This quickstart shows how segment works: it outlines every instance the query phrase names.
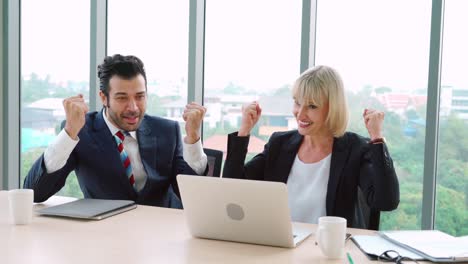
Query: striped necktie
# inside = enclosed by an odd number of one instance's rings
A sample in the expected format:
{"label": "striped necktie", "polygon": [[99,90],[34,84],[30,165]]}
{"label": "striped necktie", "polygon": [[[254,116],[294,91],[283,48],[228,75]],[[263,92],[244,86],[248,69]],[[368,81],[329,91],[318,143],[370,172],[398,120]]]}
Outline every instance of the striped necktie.
{"label": "striped necktie", "polygon": [[[120,152],[120,157],[126,171],[126,174],[132,187],[135,189],[136,188],[135,183],[135,181],[130,160],[124,148],[123,142],[125,138],[124,134],[123,135],[122,131],[118,131],[114,136],[116,142],[118,146],[119,154]],[[126,134],[128,134],[128,132],[123,132]]]}

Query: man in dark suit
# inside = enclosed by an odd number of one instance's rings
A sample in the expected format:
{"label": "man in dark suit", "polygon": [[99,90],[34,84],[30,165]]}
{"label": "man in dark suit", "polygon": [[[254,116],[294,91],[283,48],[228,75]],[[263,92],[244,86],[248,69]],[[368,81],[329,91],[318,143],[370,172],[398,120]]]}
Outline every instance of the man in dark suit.
{"label": "man in dark suit", "polygon": [[186,136],[182,142],[179,126],[177,122],[145,114],[147,99],[147,83],[145,69],[141,60],[133,56],[117,55],[105,57],[104,62],[99,66],[100,92],[103,108],[100,112],[89,112],[82,95],[66,98],[63,103],[67,118],[63,129],[32,167],[24,181],[24,188],[34,189],[34,202],[41,202],[58,192],[64,185],[67,177],[71,171],[75,170],[82,191],[85,198],[112,199],[126,199],[133,200],[140,204],[177,208],[182,207],[178,194],[176,174],[203,174],[207,167],[207,158],[203,151],[200,139],[200,128],[206,109],[195,103],[188,104],[184,112]]}

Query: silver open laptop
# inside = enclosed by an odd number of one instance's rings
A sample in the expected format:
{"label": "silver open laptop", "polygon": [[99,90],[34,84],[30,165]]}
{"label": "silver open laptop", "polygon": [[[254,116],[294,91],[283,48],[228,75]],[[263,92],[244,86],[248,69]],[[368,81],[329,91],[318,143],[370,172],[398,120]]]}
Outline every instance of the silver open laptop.
{"label": "silver open laptop", "polygon": [[292,248],[296,246],[311,234],[311,230],[306,230],[295,227],[293,231],[288,202],[287,188],[284,183],[233,179],[187,175],[178,175],[177,178],[189,230],[194,237],[224,240]]}

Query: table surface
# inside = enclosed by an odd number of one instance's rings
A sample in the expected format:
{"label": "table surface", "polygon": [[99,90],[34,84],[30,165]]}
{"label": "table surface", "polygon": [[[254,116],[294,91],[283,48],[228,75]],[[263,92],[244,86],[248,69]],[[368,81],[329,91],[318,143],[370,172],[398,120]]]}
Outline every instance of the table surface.
{"label": "table surface", "polygon": [[[92,221],[34,215],[32,223],[24,226],[11,224],[7,195],[7,191],[0,191],[0,263],[53,263],[189,263],[348,263],[347,259],[330,260],[323,256],[315,242],[315,236],[311,236],[297,247],[293,249],[193,238],[188,231],[184,215],[182,210],[171,209],[139,205],[136,209],[99,221]],[[355,263],[379,263],[370,260],[349,240],[346,244],[346,251],[350,253]],[[44,203],[34,205],[35,210],[73,200],[73,198],[54,196]],[[376,234],[373,230],[347,229],[351,234]],[[315,230],[316,225],[308,224],[300,224]]]}

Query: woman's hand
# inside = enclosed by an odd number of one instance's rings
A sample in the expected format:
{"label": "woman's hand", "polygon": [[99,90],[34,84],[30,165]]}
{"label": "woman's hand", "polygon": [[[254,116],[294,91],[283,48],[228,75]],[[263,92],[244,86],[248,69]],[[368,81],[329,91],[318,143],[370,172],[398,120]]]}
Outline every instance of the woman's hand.
{"label": "woman's hand", "polygon": [[373,140],[379,138],[383,138],[383,131],[384,112],[373,109],[365,109],[363,114],[365,125],[368,131],[369,135],[372,141]]}
{"label": "woman's hand", "polygon": [[260,106],[257,101],[253,101],[253,102],[243,105],[242,110],[242,119],[240,128],[238,134],[238,136],[248,136],[253,128],[260,118],[261,114],[261,110]]}

